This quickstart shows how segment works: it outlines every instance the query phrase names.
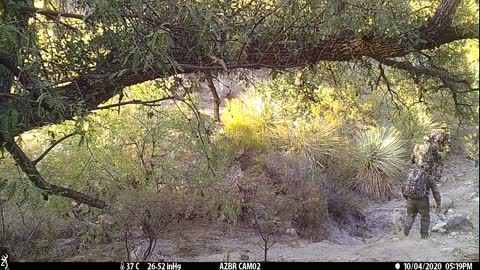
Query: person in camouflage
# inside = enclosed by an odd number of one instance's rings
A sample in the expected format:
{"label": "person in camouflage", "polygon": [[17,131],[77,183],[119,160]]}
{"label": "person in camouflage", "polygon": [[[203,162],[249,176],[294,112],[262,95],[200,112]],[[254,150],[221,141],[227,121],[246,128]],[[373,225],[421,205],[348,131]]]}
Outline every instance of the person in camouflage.
{"label": "person in camouflage", "polygon": [[437,205],[437,212],[441,212],[441,196],[436,182],[439,180],[436,171],[437,166],[443,163],[436,144],[432,142],[431,136],[424,136],[424,144],[416,144],[411,157],[411,163],[420,165],[426,171],[428,176],[426,197],[419,199],[415,199],[407,198],[407,215],[404,226],[404,233],[407,237],[418,213],[421,215],[421,235],[422,239],[428,238],[430,221],[429,191],[432,190],[433,196]]}
{"label": "person in camouflage", "polygon": [[438,150],[438,147],[436,143],[434,143],[432,137],[428,136],[424,136],[424,144],[416,144],[410,159],[411,164],[417,164],[419,165],[425,162],[428,164],[428,173],[435,181],[439,182],[441,177],[441,172],[437,172],[437,168],[442,168],[443,166],[442,158]]}
{"label": "person in camouflage", "polygon": [[[420,213],[421,217],[421,226],[420,233],[422,239],[427,239],[429,235],[430,218],[429,191],[432,190],[433,196],[435,200],[437,212],[441,212],[441,196],[438,187],[436,183],[431,175],[429,175],[427,180],[427,184],[426,197],[419,199],[414,199],[406,197],[407,201],[407,213],[404,225],[404,233],[407,237],[418,213]],[[428,164],[423,162],[420,166],[424,169],[428,171]]]}
{"label": "person in camouflage", "polygon": [[[434,131],[429,134],[430,140],[432,143],[436,144],[437,148],[442,160],[446,158],[447,153],[449,153],[450,149],[450,138],[447,124],[443,124],[440,131]],[[435,174],[435,179],[437,180],[441,179],[443,172],[443,163],[439,163],[438,165],[437,163],[434,171],[436,175]]]}
{"label": "person in camouflage", "polygon": [[437,144],[439,152],[443,154],[444,157],[449,151],[450,145],[450,139],[448,127],[446,124],[442,124],[440,131],[434,131],[429,134],[429,136],[431,139],[431,141]]}

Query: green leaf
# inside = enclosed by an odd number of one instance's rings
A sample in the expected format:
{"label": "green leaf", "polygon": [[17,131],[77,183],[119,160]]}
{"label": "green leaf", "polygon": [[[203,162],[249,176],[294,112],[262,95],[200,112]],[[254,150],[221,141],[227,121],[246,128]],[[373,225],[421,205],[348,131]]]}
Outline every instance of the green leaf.
{"label": "green leaf", "polygon": [[8,183],[8,179],[3,179],[1,180],[0,181],[0,190],[1,190],[5,189]]}
{"label": "green leaf", "polygon": [[17,183],[15,182],[13,182],[10,187],[10,191],[7,197],[7,201],[10,201],[13,197],[15,194],[17,186]]}

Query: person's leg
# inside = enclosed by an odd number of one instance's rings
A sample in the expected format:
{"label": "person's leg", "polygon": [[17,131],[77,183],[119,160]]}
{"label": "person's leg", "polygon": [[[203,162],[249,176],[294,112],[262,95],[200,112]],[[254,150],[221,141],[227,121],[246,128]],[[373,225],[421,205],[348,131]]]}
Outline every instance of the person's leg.
{"label": "person's leg", "polygon": [[441,181],[442,176],[443,172],[443,166],[439,165],[437,165],[435,169],[435,176],[434,180],[438,183],[442,182]]}
{"label": "person's leg", "polygon": [[427,239],[429,236],[430,216],[429,202],[428,198],[424,198],[426,199],[418,200],[418,210],[421,216],[421,231],[420,231],[422,240],[423,239]]}
{"label": "person's leg", "polygon": [[415,220],[416,216],[418,212],[417,206],[415,202],[417,200],[407,199],[407,212],[405,220],[404,228],[404,232],[405,236],[408,236],[411,228],[412,227]]}

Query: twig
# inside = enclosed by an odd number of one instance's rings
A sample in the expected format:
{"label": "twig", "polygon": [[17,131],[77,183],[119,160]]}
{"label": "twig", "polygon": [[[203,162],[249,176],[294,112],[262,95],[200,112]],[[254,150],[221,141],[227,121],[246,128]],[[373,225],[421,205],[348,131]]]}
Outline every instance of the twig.
{"label": "twig", "polygon": [[39,163],[49,152],[59,144],[65,140],[73,136],[78,134],[78,132],[76,131],[72,133],[67,135],[64,137],[52,143],[50,147],[45,150],[38,158],[32,161],[33,164],[35,165]]}
{"label": "twig", "polygon": [[170,100],[174,100],[179,98],[170,96],[168,97],[166,97],[154,100],[146,101],[138,100],[134,100],[108,105],[97,107],[93,109],[92,110],[92,111],[108,109],[121,106],[128,105],[136,105],[155,106],[159,106],[158,104],[154,104],[163,101]]}

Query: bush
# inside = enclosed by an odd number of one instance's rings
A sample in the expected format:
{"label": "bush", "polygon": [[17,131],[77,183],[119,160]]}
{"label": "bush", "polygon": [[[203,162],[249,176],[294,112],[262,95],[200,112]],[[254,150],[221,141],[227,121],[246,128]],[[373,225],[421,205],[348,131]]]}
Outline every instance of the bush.
{"label": "bush", "polygon": [[379,198],[387,198],[391,196],[393,186],[395,181],[400,175],[406,165],[406,150],[405,143],[401,138],[400,134],[395,128],[374,128],[357,134],[356,143],[357,150],[355,154],[355,158],[359,167],[356,176],[356,180],[355,187],[360,191],[366,194]]}
{"label": "bush", "polygon": [[250,91],[238,99],[230,100],[227,104],[222,115],[222,121],[225,133],[231,139],[235,147],[239,148],[243,147],[262,148],[271,143],[272,139],[271,135],[274,128],[281,120],[280,106],[276,104],[267,97]]}
{"label": "bush", "polygon": [[337,128],[322,118],[315,118],[309,121],[301,120],[295,122],[287,126],[279,126],[276,130],[276,135],[277,139],[275,141],[276,145],[285,150],[291,155],[306,158],[316,165],[324,165],[330,159],[338,157],[339,152],[344,144],[342,139],[337,133]]}
{"label": "bush", "polygon": [[476,127],[476,131],[471,133],[466,134],[463,138],[464,138],[465,152],[468,159],[473,160],[478,162],[479,156],[479,145],[478,128],[478,124]]}
{"label": "bush", "polygon": [[314,236],[321,228],[328,215],[327,206],[327,198],[324,191],[321,188],[321,179],[317,177],[312,177],[313,173],[312,167],[309,161],[304,158],[286,156],[278,152],[273,152],[257,158],[264,160],[265,162],[261,164],[262,168],[252,168],[241,178],[236,183],[243,206],[242,216],[244,220],[252,222],[254,216],[257,216],[256,223],[260,223],[270,225],[274,223],[277,229],[275,231],[284,231],[292,227],[296,227],[302,235]]}
{"label": "bush", "polygon": [[[112,209],[112,213],[114,222],[113,227],[116,228],[118,233],[123,236],[126,247],[127,259],[143,260],[147,260],[151,255],[155,255],[157,243],[162,234],[176,227],[176,224],[180,218],[184,217],[187,208],[189,208],[188,201],[185,201],[181,194],[173,190],[163,190],[159,192],[151,192],[139,190],[129,190],[131,191],[121,193],[116,204]],[[141,233],[137,230],[141,227]]]}

